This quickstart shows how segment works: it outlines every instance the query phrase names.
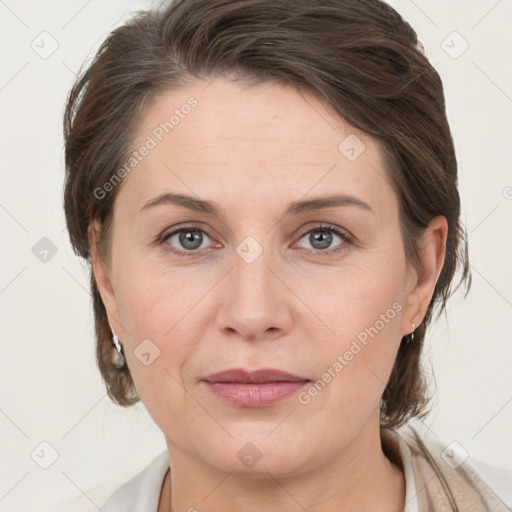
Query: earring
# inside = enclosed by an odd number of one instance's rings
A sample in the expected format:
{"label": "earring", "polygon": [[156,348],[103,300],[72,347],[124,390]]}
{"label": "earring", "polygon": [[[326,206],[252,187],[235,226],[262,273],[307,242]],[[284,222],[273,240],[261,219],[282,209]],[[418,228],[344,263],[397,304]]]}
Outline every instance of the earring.
{"label": "earring", "polygon": [[122,348],[117,335],[113,332],[113,341],[114,345],[113,349],[112,362],[116,371],[120,371],[125,367],[126,363],[122,350]]}
{"label": "earring", "polygon": [[409,340],[408,338],[407,343],[409,343],[413,341],[414,339],[414,332],[416,328],[415,324],[413,322],[412,324],[413,330],[411,334],[410,335]]}

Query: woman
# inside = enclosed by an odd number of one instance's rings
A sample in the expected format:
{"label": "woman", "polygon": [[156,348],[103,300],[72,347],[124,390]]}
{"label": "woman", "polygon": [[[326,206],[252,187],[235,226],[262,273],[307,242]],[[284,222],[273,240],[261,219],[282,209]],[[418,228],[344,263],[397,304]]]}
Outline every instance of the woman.
{"label": "woman", "polygon": [[101,509],[105,511],[330,510],[428,511],[433,510],[508,510],[501,497],[476,472],[459,446],[445,444],[411,422],[426,415],[428,402],[419,362],[426,330],[454,291],[453,280],[458,267],[469,292],[470,278],[465,232],[461,224],[456,157],[446,116],[442,81],[423,53],[412,28],[388,5],[378,0],[235,0],[184,0],[159,11],[141,13],[113,32],[70,92],[65,117],[66,158],[65,213],[74,251],[91,263],[98,364],[112,400],[125,407],[141,400],[165,436],[167,448],[148,468],[117,491]]}

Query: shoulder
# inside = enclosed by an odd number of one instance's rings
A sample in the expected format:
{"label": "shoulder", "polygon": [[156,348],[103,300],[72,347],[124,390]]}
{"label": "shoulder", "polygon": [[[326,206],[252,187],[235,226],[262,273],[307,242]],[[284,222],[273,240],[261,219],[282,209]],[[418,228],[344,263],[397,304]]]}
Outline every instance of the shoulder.
{"label": "shoulder", "polygon": [[413,422],[398,429],[393,433],[406,443],[410,450],[411,461],[417,486],[419,501],[429,506],[438,505],[442,510],[442,506],[457,506],[459,511],[476,510],[475,505],[488,508],[481,508],[487,510],[510,512],[512,504],[512,468],[505,468],[489,464],[471,456],[457,441],[446,443],[420,422]]}
{"label": "shoulder", "polygon": [[101,507],[102,512],[157,512],[158,503],[163,480],[169,467],[169,456],[166,450],[153,459],[153,461],[141,471],[115,491]]}
{"label": "shoulder", "polygon": [[490,464],[486,461],[470,456],[468,460],[474,470],[480,477],[484,481],[493,489],[504,502],[512,511],[512,469]]}

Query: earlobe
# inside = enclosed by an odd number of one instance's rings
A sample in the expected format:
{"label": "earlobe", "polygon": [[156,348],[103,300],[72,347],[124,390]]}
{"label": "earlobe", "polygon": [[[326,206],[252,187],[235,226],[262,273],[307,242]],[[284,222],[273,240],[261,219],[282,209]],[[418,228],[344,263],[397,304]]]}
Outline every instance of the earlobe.
{"label": "earlobe", "polygon": [[420,325],[424,318],[435,289],[435,287],[443,267],[446,253],[446,243],[448,231],[448,225],[444,216],[437,216],[430,222],[419,243],[418,254],[421,261],[421,267],[415,270],[416,281],[416,285],[407,297],[409,312],[404,318],[404,335],[409,334],[411,323],[415,323],[416,327]]}

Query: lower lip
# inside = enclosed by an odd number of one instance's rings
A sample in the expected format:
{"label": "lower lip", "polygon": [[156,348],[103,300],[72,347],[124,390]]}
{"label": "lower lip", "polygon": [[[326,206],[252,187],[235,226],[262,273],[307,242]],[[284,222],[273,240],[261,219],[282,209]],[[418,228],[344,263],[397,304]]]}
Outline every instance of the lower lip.
{"label": "lower lip", "polygon": [[256,384],[251,384],[204,381],[207,386],[215,395],[228,402],[234,405],[242,407],[253,407],[251,408],[270,406],[294,394],[310,382],[308,381],[297,381],[275,382]]}

